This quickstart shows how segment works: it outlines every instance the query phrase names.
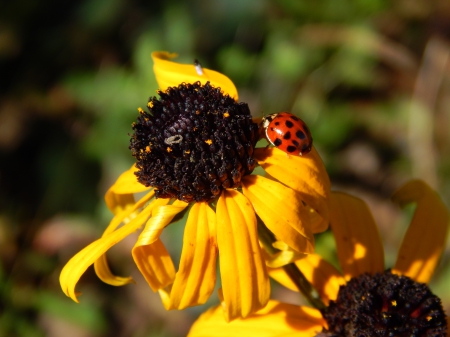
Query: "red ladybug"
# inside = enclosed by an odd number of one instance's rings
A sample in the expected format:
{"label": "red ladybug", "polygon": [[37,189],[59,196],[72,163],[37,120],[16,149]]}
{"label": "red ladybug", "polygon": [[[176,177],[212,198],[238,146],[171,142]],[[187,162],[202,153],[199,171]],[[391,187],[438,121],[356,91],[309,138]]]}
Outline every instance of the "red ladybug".
{"label": "red ladybug", "polygon": [[295,155],[301,155],[309,153],[311,150],[313,141],[310,130],[304,121],[292,114],[287,112],[280,112],[263,117],[261,125],[265,132],[266,139],[274,146],[288,154]]}

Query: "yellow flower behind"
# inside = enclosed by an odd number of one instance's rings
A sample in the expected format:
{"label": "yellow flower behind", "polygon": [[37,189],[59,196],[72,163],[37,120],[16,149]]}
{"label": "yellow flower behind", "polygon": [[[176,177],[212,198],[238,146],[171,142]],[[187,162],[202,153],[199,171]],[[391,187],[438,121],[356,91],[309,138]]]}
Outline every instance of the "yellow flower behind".
{"label": "yellow flower behind", "polygon": [[[150,124],[156,110],[161,108],[161,120],[167,119],[168,110],[180,102],[180,97],[189,96],[189,102],[185,106],[190,107],[193,99],[189,95],[197,95],[202,100],[205,88],[220,88],[233,99],[230,111],[211,110],[206,112],[194,111],[201,121],[213,114],[221,127],[234,118],[232,108],[243,109],[245,115],[239,115],[236,120],[249,120],[251,132],[240,139],[258,141],[253,136],[257,130],[245,105],[236,102],[238,95],[235,86],[225,75],[203,68],[200,74],[194,65],[178,64],[169,60],[175,55],[157,51],[153,55],[154,71],[160,87],[160,100],[153,99],[149,103],[150,115],[139,109],[139,123],[132,125],[136,132],[132,139],[133,153],[139,162],[122,174],[105,195],[106,204],[114,216],[102,237],[89,245],[73,257],[62,270],[60,277],[61,286],[66,295],[77,301],[76,283],[91,264],[101,280],[117,287],[134,281],[130,278],[113,275],[108,265],[105,254],[107,250],[135,231],[142,230],[132,252],[134,262],[153,291],[159,291],[166,309],[180,309],[205,303],[213,291],[216,280],[216,265],[218,254],[219,259],[222,288],[219,292],[227,321],[247,316],[266,305],[271,294],[267,270],[258,239],[257,224],[259,217],[278,239],[287,244],[297,253],[313,253],[315,233],[325,230],[328,224],[330,183],[321,159],[315,149],[303,157],[289,156],[277,149],[231,148],[230,153],[237,153],[249,163],[247,171],[237,162],[238,171],[225,172],[219,183],[212,171],[208,171],[216,185],[205,193],[204,180],[199,180],[197,186],[202,195],[191,194],[190,190],[180,192],[180,187],[171,181],[158,188],[150,183],[146,186],[137,179],[154,179],[154,168],[146,165],[157,165],[157,179],[168,181],[166,160],[188,158],[185,166],[201,158],[195,166],[204,165],[204,154],[221,144],[200,132],[197,123],[189,129],[190,120],[180,119],[176,127],[188,130],[193,134],[162,136],[152,131],[151,138],[163,137],[165,144],[159,151],[153,140],[147,142],[147,134],[141,131]],[[180,264],[176,270],[171,258],[160,238],[161,231],[173,221],[174,217],[185,210],[189,212],[185,228]],[[196,141],[196,147],[179,149],[177,144],[187,139]],[[258,163],[265,171],[264,176],[253,172],[252,162]],[[147,161],[157,150],[162,153],[158,163]],[[206,152],[194,158],[194,152],[203,147]],[[190,189],[192,181],[183,176],[182,180]],[[145,193],[144,197],[135,201],[135,195]],[[212,130],[211,134],[226,133]],[[177,101],[170,101],[169,97],[176,97]],[[156,129],[161,134],[167,131]],[[203,142],[195,137],[204,137]],[[220,177],[221,168],[216,168]],[[173,170],[180,169],[178,163]]]}
{"label": "yellow flower behind", "polygon": [[[372,275],[384,272],[384,256],[381,241],[373,218],[366,204],[361,200],[343,193],[332,193],[330,214],[331,228],[336,240],[338,256],[343,274],[317,254],[310,254],[295,263],[308,280],[318,291],[322,299],[327,306],[333,301],[337,301],[340,288],[361,275]],[[422,181],[414,180],[399,189],[393,196],[393,201],[402,206],[413,202],[417,204],[414,215],[398,254],[392,273],[407,276],[415,283],[428,283],[435,270],[437,262],[444,250],[449,223],[449,213],[439,196]],[[212,308],[201,316],[194,324],[188,336],[193,337],[250,336],[315,336],[321,332],[323,328],[328,328],[328,323],[319,310],[308,307],[300,307],[272,300],[266,307],[245,319],[239,319],[229,323],[225,323],[218,308]],[[297,291],[296,286],[286,274],[283,268],[271,270],[270,275],[290,289]],[[447,331],[449,324],[448,316],[446,326],[440,326],[441,331]],[[432,322],[435,317],[429,314],[424,320]],[[441,336],[436,330],[427,332]],[[401,304],[393,301],[389,304],[395,306]],[[409,314],[414,318],[417,311]],[[385,308],[387,318],[389,314]]]}

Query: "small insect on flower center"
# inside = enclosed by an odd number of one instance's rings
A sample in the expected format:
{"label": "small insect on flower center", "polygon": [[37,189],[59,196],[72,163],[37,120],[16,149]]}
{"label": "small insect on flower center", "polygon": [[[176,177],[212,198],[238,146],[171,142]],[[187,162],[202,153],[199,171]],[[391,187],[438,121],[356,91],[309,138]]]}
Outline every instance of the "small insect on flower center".
{"label": "small insect on flower center", "polygon": [[134,132],[130,141],[130,148],[137,161],[137,177],[139,182],[149,187],[155,187],[157,198],[176,198],[187,202],[196,201],[211,201],[220,194],[223,189],[239,187],[243,176],[250,174],[256,165],[256,161],[252,157],[255,145],[258,139],[258,126],[254,123],[247,104],[239,103],[208,82],[204,86],[197,82],[193,84],[182,84],[177,87],[171,87],[163,92],[158,92],[160,97],[151,97],[147,105],[149,112],[139,109],[138,121],[132,125]]}
{"label": "small insect on flower center", "polygon": [[446,317],[440,300],[437,296],[433,295],[426,284],[418,283],[407,277],[393,274],[389,271],[372,275],[365,274],[350,280],[345,286],[341,286],[336,301],[331,301],[329,306],[322,313],[328,324],[328,329],[324,329],[320,336],[431,336],[447,336],[447,328]]}

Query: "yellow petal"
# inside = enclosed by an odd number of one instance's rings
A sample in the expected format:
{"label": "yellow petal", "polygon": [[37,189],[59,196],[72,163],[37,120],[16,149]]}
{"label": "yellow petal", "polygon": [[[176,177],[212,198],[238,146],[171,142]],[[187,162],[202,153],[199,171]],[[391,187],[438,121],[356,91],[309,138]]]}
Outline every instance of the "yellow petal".
{"label": "yellow petal", "polygon": [[337,249],[337,254],[346,279],[366,273],[371,273],[382,272],[384,269],[384,253],[382,244],[377,227],[370,211],[365,203],[359,199],[344,193],[334,192],[331,195],[330,224],[336,241]]}
{"label": "yellow petal", "polygon": [[[152,217],[148,220],[144,229],[141,233],[135,245],[132,250],[132,256],[138,268],[151,288],[155,292],[173,282],[175,275],[175,269],[171,258],[166,249],[159,239],[161,232],[172,220],[175,216],[186,208],[188,204],[177,199],[172,205],[163,205],[155,207],[152,213]],[[157,199],[156,201],[168,203],[169,199]]]}
{"label": "yellow petal", "polygon": [[[319,213],[310,206],[306,205],[307,212],[309,216],[309,220],[311,231],[314,233],[319,233],[323,232],[328,229],[329,225],[329,215],[328,216],[327,214],[327,218],[322,217]],[[328,203],[330,202],[329,197],[328,199]],[[328,214],[329,214],[329,207],[328,209]]]}
{"label": "yellow petal", "polygon": [[343,277],[337,269],[317,254],[311,254],[296,262],[297,266],[307,279],[318,292],[325,304],[328,305],[330,300],[336,300],[340,286],[346,283]]}
{"label": "yellow petal", "polygon": [[217,242],[216,233],[216,216],[213,210],[204,202],[200,203],[195,203],[190,210],[184,233],[183,246],[181,257],[180,266],[170,293],[171,299],[171,308],[179,309],[183,309],[189,306],[197,305],[205,303],[215,288],[216,276]]}
{"label": "yellow petal", "polygon": [[449,220],[449,213],[446,207],[437,193],[433,190],[425,183],[419,180],[413,180],[408,183],[395,192],[393,196],[393,200],[402,206],[413,202],[417,203],[414,215],[399,251],[398,258],[392,272],[408,276],[417,282],[428,283],[434,272],[435,268],[444,248],[447,236]]}
{"label": "yellow petal", "polygon": [[166,310],[170,310],[171,306],[170,294],[171,288],[172,285],[170,285],[165,288],[162,288],[158,290],[158,292],[159,294],[163,305]]}
{"label": "yellow petal", "polygon": [[244,195],[250,200],[257,214],[268,228],[281,240],[288,244],[292,248],[301,253],[312,253],[314,250],[314,238],[308,222],[309,217],[300,197],[296,192],[280,183],[271,180],[257,175],[248,175],[242,179]]}
{"label": "yellow petal", "polygon": [[162,242],[158,238],[151,244],[134,247],[132,252],[133,258],[141,273],[144,277],[151,288],[155,292],[167,286],[172,283],[175,276],[175,269],[170,255]]}
{"label": "yellow petal", "polygon": [[254,211],[248,199],[240,193],[234,190],[225,190],[218,199],[216,208],[217,222],[217,239],[220,257],[219,259],[224,301],[226,305],[225,316],[230,320],[240,317],[245,317],[266,305],[270,295],[270,284],[259,244]]}
{"label": "yellow petal", "polygon": [[75,291],[75,287],[78,281],[87,268],[110,248],[141,227],[151,214],[152,208],[150,207],[146,207],[132,220],[127,224],[90,244],[72,258],[64,267],[60,275],[60,282],[63,292],[77,302],[77,294]]}
{"label": "yellow petal", "polygon": [[204,84],[208,81],[216,87],[220,87],[224,93],[229,95],[237,101],[238,97],[237,89],[231,80],[223,74],[206,68],[202,68],[202,74],[198,73],[194,64],[182,64],[170,61],[178,55],[165,52],[153,52],[152,56],[154,63],[154,72],[160,89],[164,91],[169,87],[176,87],[182,83],[193,83],[199,81]]}
{"label": "yellow petal", "polygon": [[[112,273],[110,269],[107,261],[106,254],[102,254],[94,263],[94,268],[97,275],[102,281],[113,286],[121,286],[130,283],[134,282],[131,277],[123,277],[117,276]],[[106,236],[110,233],[114,231],[122,222],[128,222],[136,215],[140,208],[144,206],[155,194],[154,190],[152,190],[131,207],[127,208],[127,210],[123,211],[115,216],[103,234],[102,237]],[[147,206],[149,211],[159,203],[153,203]]]}
{"label": "yellow petal", "polygon": [[259,148],[255,150],[254,157],[267,173],[289,187],[300,193],[302,200],[318,212],[326,221],[316,230],[324,231],[328,225],[329,207],[330,183],[328,175],[321,159],[314,146],[309,154],[301,156],[289,156],[284,152],[276,148]]}
{"label": "yellow petal", "polygon": [[[320,297],[327,306],[330,300],[336,300],[340,286],[346,283],[343,277],[338,270],[320,256],[316,254],[310,254],[295,262],[296,265],[306,278],[318,292]],[[284,286],[295,291],[300,291],[283,268],[277,268],[275,269],[269,269],[269,275]]]}
{"label": "yellow petal", "polygon": [[294,250],[283,242],[283,245],[287,246],[287,248],[280,248],[278,244],[282,241],[278,241],[272,245],[275,248],[280,249],[280,252],[276,253],[265,258],[267,267],[276,268],[281,267],[294,262],[304,257],[305,255]]}
{"label": "yellow petal", "polygon": [[208,337],[212,336],[219,337],[275,337],[291,335],[299,337],[308,336],[314,336],[321,331],[325,322],[318,310],[306,307],[300,307],[271,300],[266,307],[245,319],[237,319],[229,323],[224,321],[222,312],[220,307],[211,308],[199,317],[190,330],[188,337]]}
{"label": "yellow petal", "polygon": [[134,204],[134,199],[133,194],[145,191],[149,189],[149,187],[146,187],[142,184],[137,181],[137,178],[134,173],[137,170],[134,164],[130,169],[121,174],[114,184],[109,188],[105,195],[105,200],[108,207],[114,214],[116,214],[125,209],[127,205]]}

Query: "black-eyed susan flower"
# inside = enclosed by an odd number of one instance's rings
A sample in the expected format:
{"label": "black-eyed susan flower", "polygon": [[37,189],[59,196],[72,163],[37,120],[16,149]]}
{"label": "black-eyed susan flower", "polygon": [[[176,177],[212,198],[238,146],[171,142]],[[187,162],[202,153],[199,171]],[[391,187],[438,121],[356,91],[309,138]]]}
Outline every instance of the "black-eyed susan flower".
{"label": "black-eyed susan flower", "polygon": [[[159,52],[153,53],[154,69],[159,86],[158,97],[150,97],[147,112],[140,108],[130,145],[136,164],[121,175],[105,195],[106,202],[114,217],[101,238],[89,245],[70,260],[61,272],[60,281],[63,291],[77,302],[76,284],[89,266],[93,264],[97,275],[106,283],[118,286],[132,282],[132,278],[113,275],[108,266],[105,255],[107,250],[133,232],[142,230],[132,252],[133,260],[151,288],[159,292],[167,309],[180,309],[204,303],[212,293],[216,279],[216,262],[218,254],[222,286],[219,293],[227,319],[246,316],[266,305],[270,294],[269,280],[257,233],[257,221],[261,220],[281,242],[297,253],[312,253],[314,245],[313,233],[327,229],[328,221],[330,184],[322,162],[315,149],[303,157],[289,156],[275,148],[254,148],[259,138],[258,125],[253,121],[247,104],[237,102],[238,95],[234,84],[222,74],[194,65],[178,64],[168,60],[174,55]],[[168,252],[160,239],[161,232],[176,216],[185,210],[189,212],[185,229],[180,264],[177,271]],[[263,168],[260,174],[255,174],[254,170],[259,165]],[[136,193],[143,196],[135,200]]]}
{"label": "black-eyed susan flower", "polygon": [[[322,310],[272,301],[264,308],[245,319],[239,319],[226,324],[217,308],[212,308],[201,316],[191,329],[188,337],[213,336],[246,336],[383,336],[446,336],[449,322],[445,315],[439,298],[432,294],[427,285],[435,269],[445,245],[449,221],[449,213],[439,196],[424,183],[418,180],[409,182],[394,194],[393,200],[401,205],[413,202],[417,203],[414,215],[399,251],[397,260],[392,270],[384,271],[384,256],[381,241],[371,213],[363,201],[342,193],[332,193],[330,217],[332,231],[336,239],[338,256],[342,269],[341,273],[317,254],[311,254],[296,262],[297,266],[315,287],[326,305]],[[286,275],[284,269],[272,270],[272,276],[289,288],[296,290],[296,287]]]}

